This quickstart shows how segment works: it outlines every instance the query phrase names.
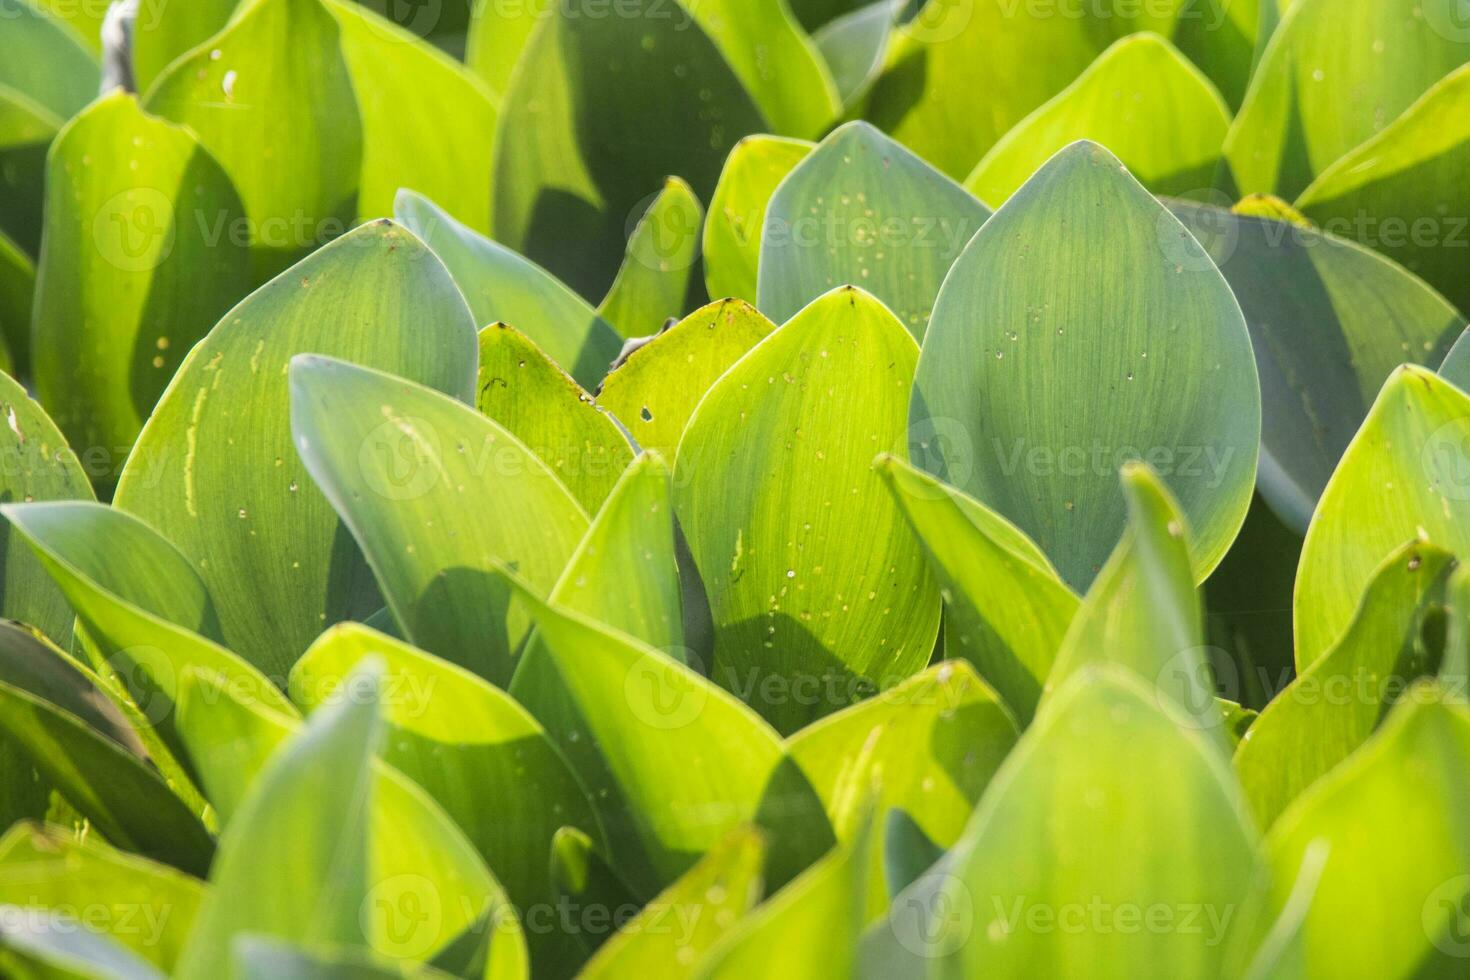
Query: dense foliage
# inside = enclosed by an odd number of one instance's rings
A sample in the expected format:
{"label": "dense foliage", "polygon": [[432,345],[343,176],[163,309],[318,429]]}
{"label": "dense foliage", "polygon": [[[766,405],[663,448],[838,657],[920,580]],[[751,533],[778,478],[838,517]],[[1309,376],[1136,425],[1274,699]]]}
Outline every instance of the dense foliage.
{"label": "dense foliage", "polygon": [[0,976],[30,978],[1018,978],[1266,979],[1470,977],[1470,529],[1470,249],[1470,12],[1460,0],[400,0],[0,0],[0,677]]}

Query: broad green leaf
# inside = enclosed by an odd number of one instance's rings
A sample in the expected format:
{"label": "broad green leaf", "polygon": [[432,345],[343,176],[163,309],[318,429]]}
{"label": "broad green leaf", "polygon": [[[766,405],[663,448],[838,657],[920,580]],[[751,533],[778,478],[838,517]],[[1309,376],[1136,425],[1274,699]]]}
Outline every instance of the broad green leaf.
{"label": "broad green leaf", "polygon": [[[154,80],[160,76],[170,64],[215,35],[227,25],[237,8],[244,6],[239,0],[193,0],[189,3],[139,2],[131,34],[131,64],[136,91],[146,92]],[[89,4],[79,3],[83,8]]]}
{"label": "broad green leaf", "polygon": [[345,59],[361,120],[361,174],[355,213],[362,219],[391,216],[399,188],[408,187],[438,202],[445,211],[474,229],[485,230],[489,227],[491,196],[489,180],[498,113],[490,92],[460,64],[417,37],[357,3],[322,0],[339,27],[341,56]]}
{"label": "broad green leaf", "polygon": [[971,193],[995,207],[1004,202],[1057,152],[1076,140],[1089,139],[1108,147],[1143,185],[1156,194],[1198,196],[1212,186],[1230,121],[1230,112],[1215,86],[1172,45],[1156,34],[1142,33],[1117,41],[1068,87],[1001,137],[964,182]]}
{"label": "broad green leaf", "polygon": [[724,164],[712,197],[703,235],[703,253],[707,292],[711,298],[739,298],[754,303],[757,293],[757,271],[766,213],[772,196],[780,183],[814,149],[814,144],[799,140],[760,135],[743,137],[731,150]]}
{"label": "broad green leaf", "polygon": [[164,975],[114,940],[89,930],[84,924],[70,915],[39,911],[32,912],[9,906],[0,906],[6,925],[0,936],[0,967],[7,975],[32,980],[163,980]]}
{"label": "broad green leaf", "polygon": [[[494,936],[483,973],[489,979],[524,977],[526,954],[523,934],[501,888],[461,830],[418,785],[382,761],[372,760],[367,867],[367,901],[357,910],[359,930],[375,954],[395,960],[462,959],[465,938],[481,946],[485,929],[493,923]],[[290,742],[301,723],[268,709],[216,675],[196,670],[187,672],[182,708],[193,754],[211,794],[229,809],[226,834],[245,818],[281,756],[290,754]],[[368,680],[361,665],[317,716],[329,715],[346,705],[367,706],[392,697],[391,690]],[[320,803],[301,802],[307,814],[319,816]],[[281,833],[277,826],[262,833]]]}
{"label": "broad green leaf", "polygon": [[[787,750],[820,797],[840,841],[854,846],[871,809],[874,819],[883,820],[891,810],[911,813],[926,837],[946,849],[958,840],[984,790],[1017,739],[1016,721],[994,692],[963,660],[942,663],[872,698],[807,727],[788,739]],[[888,907],[891,883],[885,879],[883,834],[867,833],[865,924],[881,917]]]}
{"label": "broad green leaf", "polygon": [[1413,688],[1375,736],[1343,765],[1303,794],[1279,820],[1264,845],[1276,873],[1274,898],[1280,904],[1306,851],[1326,845],[1328,859],[1300,932],[1308,975],[1338,977],[1350,980],[1395,976],[1448,977],[1461,973],[1466,953],[1464,903],[1470,883],[1470,814],[1464,804],[1464,774],[1470,763],[1470,717],[1463,706],[1427,703],[1441,696],[1433,686]]}
{"label": "broad green leaf", "polygon": [[63,21],[30,0],[0,0],[0,20],[5,23],[6,57],[0,64],[0,87],[24,94],[60,120],[69,118],[97,96],[99,83],[99,71],[96,61],[77,35]]}
{"label": "broad green leaf", "polygon": [[[1470,65],[1441,80],[1387,127],[1320,172],[1295,203],[1302,212],[1322,226],[1386,254],[1434,286],[1461,310],[1470,309],[1470,285],[1467,281],[1465,249],[1470,248],[1470,196],[1463,177],[1470,160]],[[1470,46],[1462,56],[1470,60]],[[1462,30],[1470,41],[1470,28]]]}
{"label": "broad green leaf", "polygon": [[1395,701],[1405,693],[1415,679],[1436,669],[1422,636],[1426,618],[1440,609],[1445,597],[1445,580],[1453,559],[1447,552],[1416,540],[1395,551],[1379,569],[1362,598],[1351,625],[1333,647],[1311,665],[1263,710],[1237,752],[1234,764],[1260,825],[1270,827],[1291,801],[1344,760],[1366,740]]}
{"label": "broad green leaf", "polygon": [[23,377],[29,374],[30,329],[36,272],[33,260],[0,230],[0,369],[13,377]]}
{"label": "broad green leaf", "polygon": [[[780,0],[683,0],[680,7],[710,38],[775,132],[801,138],[816,138],[839,115],[842,105],[838,90],[814,43],[796,22],[787,3]],[[692,26],[686,23],[680,28],[687,31]],[[671,19],[666,10],[661,17]]]}
{"label": "broad green leaf", "polygon": [[776,326],[742,300],[730,299],[706,305],[641,347],[608,375],[597,397],[597,403],[614,414],[641,447],[656,450],[672,458],[689,419],[712,384]]}
{"label": "broad green leaf", "polygon": [[[462,669],[356,624],[342,624],[327,632],[295,666],[291,679],[292,698],[312,711],[344,694],[340,686],[362,658],[372,655],[385,662],[383,709],[388,732],[379,751],[383,759],[422,786],[463,830],[504,885],[511,900],[521,909],[550,908],[554,898],[546,861],[552,839],[562,825],[575,825],[600,837],[600,830],[585,794],[543,728],[508,695]],[[567,937],[559,931],[530,931],[532,959],[539,967],[558,961]]]}
{"label": "broad green leaf", "polygon": [[94,103],[61,131],[48,161],[47,230],[38,267],[35,315],[39,339],[34,349],[34,380],[41,400],[73,445],[106,460],[105,471],[91,474],[102,486],[111,486],[151,410],[190,348],[251,288],[249,248],[226,235],[215,239],[210,229],[244,220],[243,208],[228,177],[188,131],[144,114],[133,97],[118,91]]}
{"label": "broad green leaf", "polygon": [[525,335],[510,325],[495,322],[480,332],[477,408],[521,441],[553,471],[587,512],[595,513],[633,457],[633,451],[614,418],[598,407],[593,398]]}
{"label": "broad green leaf", "polygon": [[531,37],[533,30],[552,8],[532,5],[485,4],[471,4],[471,20],[466,41],[465,62],[484,82],[499,103],[503,103],[515,68]]}
{"label": "broad green leaf", "polygon": [[699,252],[704,213],[701,204],[683,180],[670,178],[630,233],[625,259],[613,284],[598,310],[599,316],[624,338],[649,336],[658,333],[668,319],[681,317],[687,308],[685,302]]}
{"label": "broad green leaf", "polygon": [[[0,433],[0,455],[6,464],[0,467],[0,501],[91,500],[93,495],[86,473],[54,423],[20,385],[6,375],[0,374],[0,408],[8,424]],[[14,535],[7,522],[0,524],[0,567],[5,571],[0,584],[0,618],[24,622],[36,628],[62,647],[70,646],[74,616],[66,600],[24,542]]]}
{"label": "broad green leaf", "polygon": [[960,186],[866,123],[853,121],[832,133],[783,180],[773,195],[765,215],[758,280],[758,307],[775,322],[784,324],[808,304],[837,286],[857,284],[887,305],[913,335],[922,341],[940,286],[951,265],[991,212]]}
{"label": "broad green leaf", "polygon": [[585,980],[656,976],[664,980],[683,980],[693,976],[696,963],[759,901],[762,889],[761,867],[766,850],[763,835],[753,827],[741,827],[731,831],[681,877],[644,906],[638,914],[608,939],[578,975]]}
{"label": "broad green leaf", "polygon": [[879,0],[848,12],[826,23],[814,33],[813,39],[829,68],[844,106],[852,107],[862,99],[882,69],[898,11],[893,0]]}
{"label": "broad green leaf", "polygon": [[[1227,764],[1213,744],[1134,676],[1116,668],[1095,668],[1073,678],[1048,702],[992,783],[947,866],[929,873],[895,903],[891,926],[908,952],[940,961],[935,977],[1060,975],[1083,971],[1094,977],[1161,975],[1179,978],[1220,977],[1235,912],[1251,895],[1257,839]],[[1133,928],[1151,914],[1154,927]],[[1132,841],[1132,848],[1107,844]]]}
{"label": "broad green leaf", "polygon": [[1154,31],[1169,37],[1183,0],[1143,5],[1109,0],[1073,8],[1050,7],[1044,17],[1032,6],[987,0],[929,0],[912,19],[898,28],[889,49],[887,65],[868,98],[867,117],[950,176],[961,180],[1005,133],[1076,79],[1113,41],[1138,31]]}
{"label": "broad green leaf", "polygon": [[838,980],[855,976],[858,942],[864,923],[864,897],[871,857],[872,819],[868,814],[853,829],[850,842],[840,844],[743,919],[715,947],[701,963],[694,975],[704,980],[783,976],[794,977],[822,977]]}
{"label": "broad green leaf", "polygon": [[364,550],[396,620],[411,642],[502,686],[509,682],[516,651],[529,623],[523,611],[510,608],[510,589],[490,572],[504,561],[541,589],[554,582],[589,525],[587,515],[548,467],[505,428],[455,399],[402,379],[326,358],[300,356],[291,365],[292,424],[301,457]]}
{"label": "broad green leaf", "polygon": [[18,824],[0,840],[0,904],[65,912],[88,908],[88,928],[104,933],[165,973],[172,969],[189,932],[205,892],[202,882],[168,867],[115,849],[91,837],[81,840],[57,828]]}
{"label": "broad green leaf", "polygon": [[0,624],[0,729],[25,748],[38,769],[110,842],[200,874],[209,864],[214,844],[200,819],[169,787],[152,766],[145,748],[119,709],[104,695],[101,681],[58,649],[14,624]]}
{"label": "broad green leaf", "polygon": [[1262,393],[1263,421],[1259,487],[1274,509],[1298,533],[1304,532],[1323,488],[1387,376],[1404,360],[1437,366],[1465,328],[1465,319],[1426,283],[1382,255],[1314,228],[1182,202],[1170,202],[1171,209],[1216,261],[1240,303],[1253,340]]}
{"label": "broad green leaf", "polygon": [[940,610],[939,595],[919,544],[870,464],[878,453],[901,451],[917,347],[902,325],[878,300],[849,286],[824,295],[761,343],[716,381],[689,422],[680,443],[675,480],[675,508],[709,598],[715,628],[714,677],[787,734],[923,667],[933,650]]}
{"label": "broad green leaf", "polygon": [[378,732],[378,671],[370,666],[363,676],[370,697],[344,700],[308,719],[303,730],[274,754],[220,839],[220,850],[210,874],[211,885],[178,968],[180,978],[219,978],[235,976],[230,947],[235,937],[253,932],[295,941],[366,945],[366,925],[372,914],[368,860],[373,782],[371,761]]}
{"label": "broad green leaf", "polygon": [[898,458],[887,455],[876,466],[923,546],[945,602],[944,643],[947,657],[968,659],[1024,725],[1029,723],[1054,660],[1080,600],[1060,579],[1037,547],[1005,519],[973,499]]}
{"label": "broad green leaf", "polygon": [[945,849],[929,839],[917,822],[900,808],[889,811],[884,827],[884,876],[889,888],[889,899],[896,897],[916,881],[945,855]]}
{"label": "broad green leaf", "polygon": [[689,668],[642,641],[564,609],[547,605],[509,575],[536,621],[538,637],[575,712],[574,717],[552,720],[540,717],[586,788],[607,833],[611,865],[639,898],[652,896],[682,875],[732,827],[753,822],[768,830],[772,850],[767,862],[768,880],[784,882],[830,844],[831,837],[812,789],[785,758],[779,736],[740,701]]}
{"label": "broad green leaf", "polygon": [[1106,664],[1126,668],[1189,716],[1193,725],[1207,731],[1219,730],[1223,723],[1205,652],[1201,603],[1191,573],[1187,525],[1179,508],[1156,474],[1144,464],[1131,462],[1123,467],[1122,484],[1128,510],[1128,525],[1119,544],[1094,581],[1070,625],[1045,685],[1046,695],[1053,695],[1084,668]]}
{"label": "broad green leaf", "polygon": [[401,191],[395,202],[395,218],[422,238],[445,263],[467,300],[477,325],[507,323],[521,331],[585,388],[595,387],[617,354],[620,342],[615,331],[580,297],[552,275],[515,252],[457,222],[429,200],[410,191]]}
{"label": "broad green leaf", "polygon": [[309,251],[348,228],[357,211],[357,192],[364,156],[363,129],[337,22],[320,0],[251,0],[222,31],[175,62],[155,81],[144,100],[145,109],[189,128],[227,172],[244,204],[247,218],[244,227],[207,215],[210,233],[249,239],[256,281],[264,281],[304,257]]}
{"label": "broad green leaf", "polygon": [[1224,146],[1236,186],[1241,194],[1264,192],[1293,199],[1329,166],[1385,128],[1441,78],[1470,59],[1470,40],[1458,0],[1295,0],[1287,10],[1252,79],[1251,86]]}
{"label": "broad green leaf", "polygon": [[[493,225],[500,240],[537,262],[586,297],[604,296],[624,255],[627,230],[642,201],[659,189],[668,173],[681,176],[700,200],[709,199],[728,149],[743,135],[765,129],[767,122],[714,42],[681,6],[661,0],[624,0],[613,18],[596,7],[602,0],[569,0],[540,21],[530,37],[503,99],[493,178]],[[679,121],[677,125],[661,125],[658,139],[629,139],[629,135],[649,126],[648,120]],[[746,31],[741,17],[729,17],[729,30]],[[780,75],[785,63],[771,62],[769,70]]]}
{"label": "broad green leaf", "polygon": [[1060,152],[985,225],[956,262],[939,295],[918,367],[911,417],[913,455],[926,468],[1001,514],[1036,541],[1071,587],[1087,588],[1122,534],[1126,518],[1116,470],[1129,459],[1144,459],[1160,474],[1193,528],[1195,580],[1203,580],[1223,557],[1246,515],[1252,494],[1261,426],[1259,385],[1248,332],[1230,287],[1194,238],[1104,148],[1082,141]]}
{"label": "broad green leaf", "polygon": [[[369,223],[327,246],[239,303],[188,355],[143,431],[119,482],[114,504],[159,529],[192,561],[214,599],[226,646],[273,677],[284,677],[292,662],[328,624],[380,608],[367,567],[326,498],[313,485],[292,446],[286,366],[295,354],[307,352],[339,357],[423,383],[468,400],[474,391],[475,337],[468,310],[445,269],[417,239],[389,221]],[[392,444],[396,430],[373,407],[378,436],[374,443],[353,445],[354,460],[383,463],[389,481],[376,484],[376,493],[399,493],[401,471],[372,453]]]}
{"label": "broad green leaf", "polygon": [[99,672],[113,677],[174,753],[184,748],[175,728],[180,678],[190,665],[213,670],[275,711],[293,712],[279,688],[285,679],[274,681],[215,642],[220,630],[213,602],[204,583],[185,556],[143,522],[120,510],[88,502],[6,505],[4,515],[31,547],[76,612],[82,636]]}
{"label": "broad green leaf", "polygon": [[1297,576],[1294,602],[1296,665],[1301,672],[1317,660],[1346,632],[1361,597],[1386,557],[1409,539],[1423,538],[1457,555],[1470,553],[1470,397],[1426,369],[1405,365],[1390,377],[1324,491],[1315,516],[1308,529]]}

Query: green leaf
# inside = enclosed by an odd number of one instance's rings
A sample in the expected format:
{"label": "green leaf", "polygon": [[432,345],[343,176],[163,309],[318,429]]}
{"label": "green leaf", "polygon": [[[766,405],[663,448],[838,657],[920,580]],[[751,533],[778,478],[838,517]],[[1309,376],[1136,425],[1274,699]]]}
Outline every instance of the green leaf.
{"label": "green leaf", "polygon": [[491,170],[498,112],[491,93],[465,67],[419,38],[357,3],[324,0],[326,10],[336,19],[340,32],[341,55],[345,59],[362,124],[362,162],[355,213],[364,220],[392,215],[398,189],[408,187],[440,203],[444,210],[472,228],[485,231],[489,227],[491,192],[487,175]]}
{"label": "green leaf", "polygon": [[377,703],[378,669],[369,666],[359,680],[365,682],[370,698],[346,699],[316,715],[273,756],[221,837],[219,854],[210,875],[211,886],[177,972],[181,978],[234,976],[230,946],[235,937],[253,932],[294,941],[366,945],[365,921],[371,916],[368,859],[373,776],[370,764],[379,729]]}
{"label": "green leaf", "polygon": [[30,329],[36,272],[31,258],[21,250],[17,244],[0,231],[0,369],[13,377],[29,375]]}
{"label": "green leaf", "polygon": [[471,21],[466,41],[465,62],[487,85],[497,102],[503,104],[515,68],[529,42],[533,31],[550,8],[538,8],[531,5],[503,5],[495,7],[471,4]]}
{"label": "green leaf", "polygon": [[1212,187],[1230,120],[1230,112],[1215,86],[1171,44],[1156,34],[1142,33],[1117,41],[1069,86],[1001,137],[964,182],[971,193],[995,207],[1004,202],[1059,150],[1080,139],[1089,139],[1108,147],[1143,185],[1156,194],[1197,196]]}
{"label": "green leaf", "polygon": [[744,301],[729,299],[704,306],[636,350],[605,379],[596,402],[614,414],[640,446],[673,456],[689,419],[712,384],[776,326]]}
{"label": "green leaf", "polygon": [[[328,624],[380,607],[365,565],[329,503],[314,487],[292,448],[286,366],[297,352],[319,353],[394,372],[468,400],[474,391],[475,337],[468,310],[446,271],[422,243],[389,221],[367,224],[327,246],[244,300],[192,350],[148,421],[118,485],[115,505],[168,532],[170,540],[194,563],[215,601],[226,645],[273,677],[284,677],[292,662]],[[397,431],[374,411],[381,437],[373,445],[353,444],[365,461]],[[393,493],[398,487],[387,482],[379,490]]]}
{"label": "green leaf", "polygon": [[1125,503],[1115,474],[1130,459],[1144,459],[1159,472],[1193,528],[1195,579],[1202,580],[1220,562],[1243,521],[1252,495],[1260,433],[1260,394],[1250,339],[1236,300],[1216,267],[1190,234],[1104,148],[1083,141],[1059,153],[982,228],[955,264],[939,296],[918,367],[911,418],[911,447],[917,463],[1001,514],[1036,541],[1072,588],[1087,588],[1124,531]]}
{"label": "green leaf", "polygon": [[466,298],[477,324],[507,323],[524,333],[585,388],[596,386],[617,354],[620,342],[616,333],[585,301],[555,277],[522,256],[456,222],[425,197],[405,190],[395,200],[396,219],[422,238],[445,263]]}
{"label": "green leaf", "polygon": [[945,602],[944,643],[946,657],[967,659],[996,690],[1023,724],[1029,724],[1051,666],[1079,604],[1078,598],[1058,577],[1045,557],[1028,538],[1002,517],[971,498],[896,457],[886,456],[876,466],[923,546]]}
{"label": "green leaf", "polygon": [[1274,894],[1278,908],[1307,850],[1325,846],[1328,858],[1300,932],[1308,975],[1349,979],[1394,976],[1455,976],[1466,952],[1463,905],[1470,880],[1470,813],[1463,804],[1464,773],[1470,764],[1470,717],[1463,706],[1427,703],[1441,696],[1435,688],[1423,685],[1408,692],[1403,705],[1390,714],[1382,729],[1353,757],[1302,795],[1277,823],[1264,845],[1277,876]]}
{"label": "green leaf", "polygon": [[813,39],[829,68],[844,106],[853,107],[862,99],[876,79],[883,66],[893,29],[897,11],[893,0],[879,0],[843,14],[827,22],[814,33]]}
{"label": "green leaf", "polygon": [[1348,628],[1359,601],[1384,559],[1409,539],[1425,539],[1454,554],[1470,554],[1470,469],[1465,458],[1470,441],[1470,397],[1426,369],[1405,365],[1389,378],[1326,488],[1306,538],[1297,577],[1294,603],[1296,664],[1300,672],[1322,657]]}
{"label": "green leaf", "polygon": [[480,332],[477,408],[521,441],[553,471],[587,512],[596,512],[633,456],[633,450],[614,418],[600,409],[591,396],[525,335],[505,323],[493,323]]}
{"label": "green leaf", "polygon": [[[791,737],[786,748],[822,800],[840,841],[855,845],[871,809],[874,820],[898,811],[912,814],[925,837],[946,849],[958,840],[984,790],[1018,737],[1015,719],[993,691],[964,661],[941,663],[875,697],[822,720]],[[884,837],[867,833],[865,924],[881,917],[887,909],[892,889],[884,871]]]}
{"label": "green leaf", "polygon": [[769,881],[784,882],[832,841],[813,791],[785,759],[779,736],[744,704],[684,665],[639,640],[564,609],[548,605],[508,574],[535,618],[540,641],[572,709],[565,718],[538,715],[586,787],[607,834],[611,865],[638,897],[652,896],[682,875],[731,828],[751,821],[770,831]]}
{"label": "green leaf", "polygon": [[1259,486],[1262,493],[1293,530],[1303,534],[1321,492],[1381,386],[1394,367],[1407,360],[1437,366],[1464,329],[1466,321],[1432,288],[1397,264],[1365,248],[1313,228],[1199,205],[1170,201],[1171,209],[1216,261],[1240,303],[1253,340],[1262,391],[1263,423]]}
{"label": "green leaf", "polygon": [[1205,652],[1201,603],[1191,573],[1187,528],[1179,507],[1157,476],[1143,463],[1128,463],[1122,471],[1123,492],[1128,507],[1128,526],[1119,544],[1091,586],[1067,632],[1046,683],[1046,695],[1052,695],[1083,669],[1105,664],[1126,668],[1189,716],[1193,725],[1205,731],[1219,731],[1223,722]]}
{"label": "green leaf", "polygon": [[1454,559],[1447,553],[1424,542],[1413,541],[1393,553],[1380,568],[1364,594],[1351,624],[1335,645],[1311,665],[1261,712],[1235,756],[1235,767],[1261,826],[1269,827],[1293,799],[1344,760],[1366,740],[1395,701],[1407,691],[1413,680],[1437,668],[1424,644],[1425,619],[1439,610],[1445,598],[1445,579]]}
{"label": "green leaf", "polygon": [[[340,686],[361,659],[371,655],[385,662],[383,708],[387,734],[379,751],[383,759],[419,784],[463,830],[504,885],[511,900],[523,910],[552,908],[554,897],[545,859],[558,828],[570,824],[600,835],[600,829],[585,794],[543,728],[508,695],[458,667],[355,624],[342,624],[325,633],[292,670],[291,691],[296,702],[313,711],[343,694]],[[558,931],[532,931],[529,935],[537,968],[563,960],[567,937]]]}
{"label": "green leaf", "polygon": [[731,297],[754,302],[757,294],[757,273],[766,213],[772,196],[780,183],[813,149],[815,145],[805,141],[760,135],[744,137],[732,148],[725,162],[712,198],[703,236],[703,252],[707,292],[712,298]]}
{"label": "green leaf", "polygon": [[149,6],[140,5],[131,30],[131,64],[136,91],[147,91],[151,84],[173,62],[215,35],[227,25],[237,8],[243,6],[238,0],[195,0],[186,4],[161,3]]}
{"label": "green leaf", "polygon": [[[540,21],[528,41],[503,99],[494,180],[493,226],[500,241],[535,260],[584,296],[604,296],[624,255],[627,230],[645,197],[662,187],[667,174],[679,174],[700,200],[709,199],[725,157],[739,136],[766,129],[765,119],[716,45],[684,8],[661,0],[624,0],[613,18],[597,7],[601,0],[570,0]],[[657,140],[628,139],[651,120],[681,120],[681,125],[663,127]],[[730,17],[730,31],[746,30],[739,17]],[[785,76],[784,64],[771,63],[770,71]]]}
{"label": "green leaf", "polygon": [[0,67],[0,86],[21,93],[46,109],[59,120],[70,118],[96,97],[99,86],[99,71],[96,61],[77,35],[55,16],[26,0],[0,0],[0,20],[5,21],[7,55]]}
{"label": "green leaf", "polygon": [[[1252,893],[1256,838],[1230,770],[1213,743],[1132,674],[1108,666],[1080,673],[1045,703],[1037,719],[995,779],[947,865],[928,874],[896,900],[890,926],[909,953],[941,961],[933,975],[942,977],[1060,975],[1085,962],[1095,977],[1131,977],[1142,972],[1182,978],[1220,977],[1234,913]],[[1130,841],[1148,848],[1146,861],[1135,848],[1107,846],[1108,841]],[[1135,929],[1147,913],[1153,926]]]}
{"label": "green leaf", "polygon": [[1252,79],[1251,85],[1224,147],[1240,193],[1266,192],[1293,199],[1328,167],[1387,126],[1442,77],[1470,59],[1470,41],[1456,0],[1295,0],[1287,10]]}
{"label": "green leaf", "polygon": [[[34,379],[41,400],[73,445],[106,461],[94,477],[102,487],[112,485],[144,422],[185,355],[223,314],[251,289],[249,248],[227,235],[215,240],[210,230],[243,220],[243,208],[228,177],[188,131],[144,114],[133,97],[118,90],[93,104],[60,132],[48,161],[47,230],[38,267],[35,315],[46,340],[34,347]],[[129,148],[115,167],[92,165],[117,154],[119,146]]]}
{"label": "green leaf", "polygon": [[263,281],[299,260],[318,245],[348,228],[355,215],[358,185],[364,157],[363,129],[337,22],[319,0],[251,0],[221,32],[170,65],[147,92],[145,109],[189,128],[229,174],[245,206],[247,220],[243,229],[207,215],[210,231],[231,237],[248,232],[256,280]]}
{"label": "green leaf", "polygon": [[208,867],[214,844],[199,818],[169,787],[154,769],[140,740],[121,712],[106,698],[100,681],[58,649],[15,624],[0,624],[0,728],[25,748],[42,774],[111,842],[199,874]]}
{"label": "green leaf", "polygon": [[684,980],[694,975],[695,964],[759,901],[762,888],[761,868],[766,849],[763,835],[753,827],[739,827],[729,832],[687,872],[647,904],[636,916],[608,939],[578,975],[585,980],[656,976],[664,980]]}
{"label": "green leaf", "polygon": [[656,334],[670,317],[678,318],[686,311],[685,301],[698,257],[704,213],[702,206],[684,181],[671,176],[629,235],[626,257],[614,282],[597,313],[625,339]]}
{"label": "green leaf", "polygon": [[69,2],[69,0],[32,0],[32,6],[49,13],[67,23],[81,40],[88,51],[96,54],[100,49],[100,27],[107,11],[93,4]]}
{"label": "green leaf", "polygon": [[758,307],[775,322],[784,323],[821,295],[844,284],[858,284],[886,304],[916,338],[922,340],[940,286],[951,265],[990,214],[987,208],[957,184],[866,123],[854,121],[831,134],[780,183],[765,214],[758,282]]}
{"label": "green leaf", "polygon": [[0,841],[0,904],[60,912],[103,909],[88,916],[88,928],[106,935],[165,973],[171,970],[188,935],[205,891],[202,883],[167,866],[119,851],[91,837],[80,839],[57,828],[17,824]]}
{"label": "green leaf", "polygon": [[85,644],[97,670],[117,678],[118,684],[173,752],[182,751],[174,710],[178,702],[180,678],[190,665],[213,670],[276,711],[293,712],[275,682],[218,644],[219,627],[214,605],[204,583],[187,559],[170,543],[137,518],[116,509],[88,502],[6,505],[2,513],[33,550],[75,610]]}
{"label": "green leaf", "polygon": [[529,625],[524,611],[510,608],[510,589],[490,572],[501,562],[509,563],[538,588],[550,587],[589,525],[585,512],[545,464],[500,425],[457,400],[403,379],[326,358],[303,355],[291,363],[291,422],[302,460],[362,547],[405,637],[417,646],[467,668],[499,686],[509,682],[516,650]]}
{"label": "green leaf", "polygon": [[849,843],[839,845],[747,916],[719,942],[700,965],[695,975],[704,980],[766,976],[819,976],[837,979],[856,975],[858,942],[864,923],[864,894],[869,875],[868,863],[871,853],[872,817],[862,818]]}
{"label": "green leaf", "polygon": [[875,454],[901,450],[917,346],[898,320],[874,297],[850,286],[823,296],[770,336],[720,378],[702,400],[680,443],[675,476],[675,508],[709,598],[715,629],[714,676],[786,734],[924,666],[933,650],[939,615],[938,592],[917,541],[870,465]]}
{"label": "green leaf", "polygon": [[[461,959],[463,939],[478,935],[493,921],[496,938],[483,971],[487,978],[524,977],[526,953],[523,934],[501,888],[458,827],[418,785],[381,761],[372,760],[367,839],[354,838],[367,852],[366,899],[352,910],[361,937],[355,943],[393,960]],[[272,772],[291,751],[300,722],[265,708],[219,676],[196,670],[188,672],[181,714],[185,716],[194,759],[213,798],[235,808],[225,834],[235,833],[272,781]],[[329,716],[345,708],[371,707],[393,693],[367,677],[361,664],[339,692],[313,718]],[[317,820],[334,805],[301,800],[303,819]],[[265,867],[257,871],[285,881],[270,881],[268,888],[290,887],[289,877]],[[318,935],[277,934],[280,938],[333,942]],[[266,837],[291,831],[273,823],[259,832]],[[214,894],[221,889],[216,869]]]}
{"label": "green leaf", "polygon": [[1316,223],[1388,255],[1441,291],[1461,310],[1470,309],[1470,288],[1465,275],[1464,249],[1470,245],[1470,197],[1462,177],[1470,163],[1470,69],[1469,65],[1442,79],[1387,127],[1321,171],[1295,204]]}
{"label": "green leaf", "polygon": [[[91,500],[93,495],[85,472],[58,429],[37,403],[31,400],[24,389],[8,376],[0,373],[0,409],[6,417],[7,427],[0,431],[0,452],[7,462],[0,470],[0,501]],[[61,647],[70,646],[74,616],[66,600],[24,542],[11,534],[8,523],[0,523],[0,539],[3,543],[0,566],[5,571],[0,586],[0,618],[21,621],[39,629]]]}

